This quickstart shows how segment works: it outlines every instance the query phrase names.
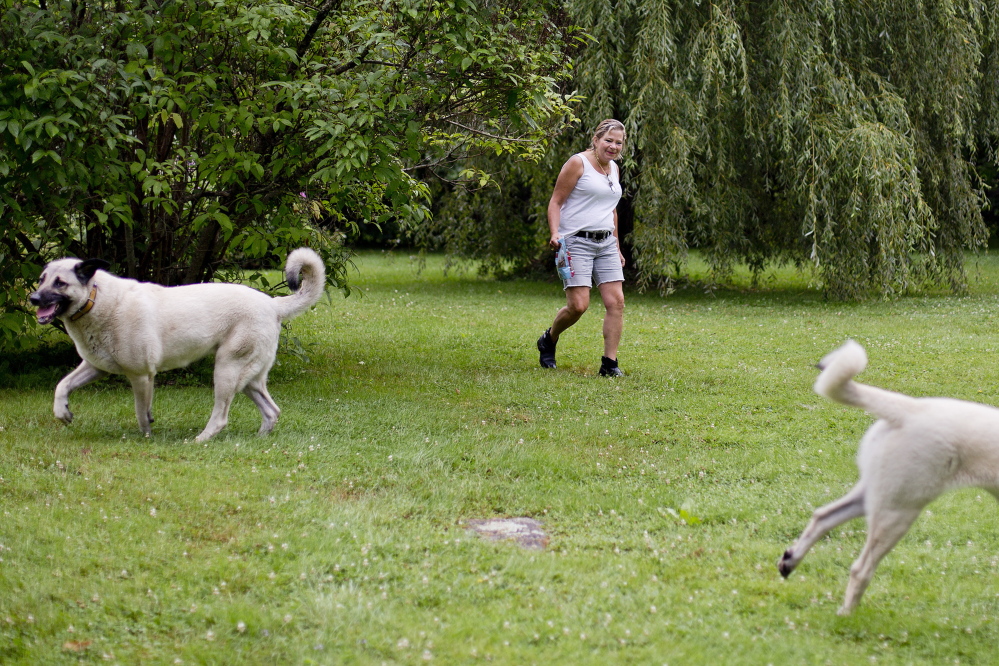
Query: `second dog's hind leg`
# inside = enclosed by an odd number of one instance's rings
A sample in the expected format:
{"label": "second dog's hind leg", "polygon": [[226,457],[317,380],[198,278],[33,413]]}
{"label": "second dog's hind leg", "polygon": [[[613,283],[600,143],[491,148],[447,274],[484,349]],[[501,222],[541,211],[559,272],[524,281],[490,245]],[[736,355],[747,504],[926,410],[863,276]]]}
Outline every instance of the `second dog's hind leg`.
{"label": "second dog's hind leg", "polygon": [[786,550],[778,562],[778,568],[783,577],[787,577],[800,562],[811,547],[830,530],[847,521],[864,515],[864,486],[862,481],[842,498],[820,508],[815,511],[809,524],[792,547]]}
{"label": "second dog's hind leg", "polygon": [[839,615],[848,615],[858,603],[873,576],[874,571],[880,561],[906,533],[921,511],[920,508],[887,509],[879,508],[871,510],[868,515],[868,533],[865,545],[860,555],[852,565],[844,602],[838,612]]}

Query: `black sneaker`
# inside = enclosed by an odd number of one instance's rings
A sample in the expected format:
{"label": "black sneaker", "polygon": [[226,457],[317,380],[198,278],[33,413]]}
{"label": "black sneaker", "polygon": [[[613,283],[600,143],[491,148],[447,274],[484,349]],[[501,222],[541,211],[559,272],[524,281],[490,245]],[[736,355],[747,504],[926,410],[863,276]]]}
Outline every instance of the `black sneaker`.
{"label": "black sneaker", "polygon": [[618,377],[624,376],[623,371],[618,367],[618,363],[616,359],[611,359],[607,357],[601,357],[601,366],[599,372],[599,376]]}
{"label": "black sneaker", "polygon": [[556,342],[550,337],[550,329],[547,329],[539,338],[537,342],[537,347],[540,353],[539,361],[542,368],[556,369],[556,364],[555,356],[556,350]]}

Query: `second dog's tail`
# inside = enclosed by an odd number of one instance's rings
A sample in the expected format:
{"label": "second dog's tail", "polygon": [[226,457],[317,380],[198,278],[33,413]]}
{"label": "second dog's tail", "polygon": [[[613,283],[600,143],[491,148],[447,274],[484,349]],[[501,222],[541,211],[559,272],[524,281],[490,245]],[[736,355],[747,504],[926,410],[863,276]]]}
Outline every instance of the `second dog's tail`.
{"label": "second dog's tail", "polygon": [[315,251],[303,247],[290,252],[286,262],[285,275],[288,285],[295,293],[290,295],[277,297],[273,299],[275,307],[281,320],[291,319],[303,313],[318,301],[325,289],[325,267],[320,257]]}
{"label": "second dog's tail", "polygon": [[813,387],[816,393],[837,402],[861,408],[892,423],[900,423],[904,415],[913,409],[916,398],[855,382],[853,378],[867,367],[867,356],[862,346],[853,340],[848,340],[845,344],[824,357],[818,366],[822,371]]}

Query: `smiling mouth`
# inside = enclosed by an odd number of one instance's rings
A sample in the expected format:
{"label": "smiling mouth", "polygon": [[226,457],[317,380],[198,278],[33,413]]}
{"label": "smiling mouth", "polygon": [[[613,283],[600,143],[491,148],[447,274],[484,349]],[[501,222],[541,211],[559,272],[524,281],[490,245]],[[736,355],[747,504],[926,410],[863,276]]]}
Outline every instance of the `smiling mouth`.
{"label": "smiling mouth", "polygon": [[63,302],[58,301],[38,307],[36,314],[36,317],[39,324],[44,325],[51,323],[55,319],[64,311],[65,307]]}

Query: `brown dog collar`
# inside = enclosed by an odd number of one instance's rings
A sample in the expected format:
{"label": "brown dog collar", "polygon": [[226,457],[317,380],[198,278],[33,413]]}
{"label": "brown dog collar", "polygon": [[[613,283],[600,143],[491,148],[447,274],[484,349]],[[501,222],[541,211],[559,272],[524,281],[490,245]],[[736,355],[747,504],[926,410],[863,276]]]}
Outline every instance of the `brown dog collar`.
{"label": "brown dog collar", "polygon": [[97,294],[97,285],[96,281],[92,286],[87,302],[75,313],[70,317],[70,321],[76,321],[88,313],[93,308]]}

